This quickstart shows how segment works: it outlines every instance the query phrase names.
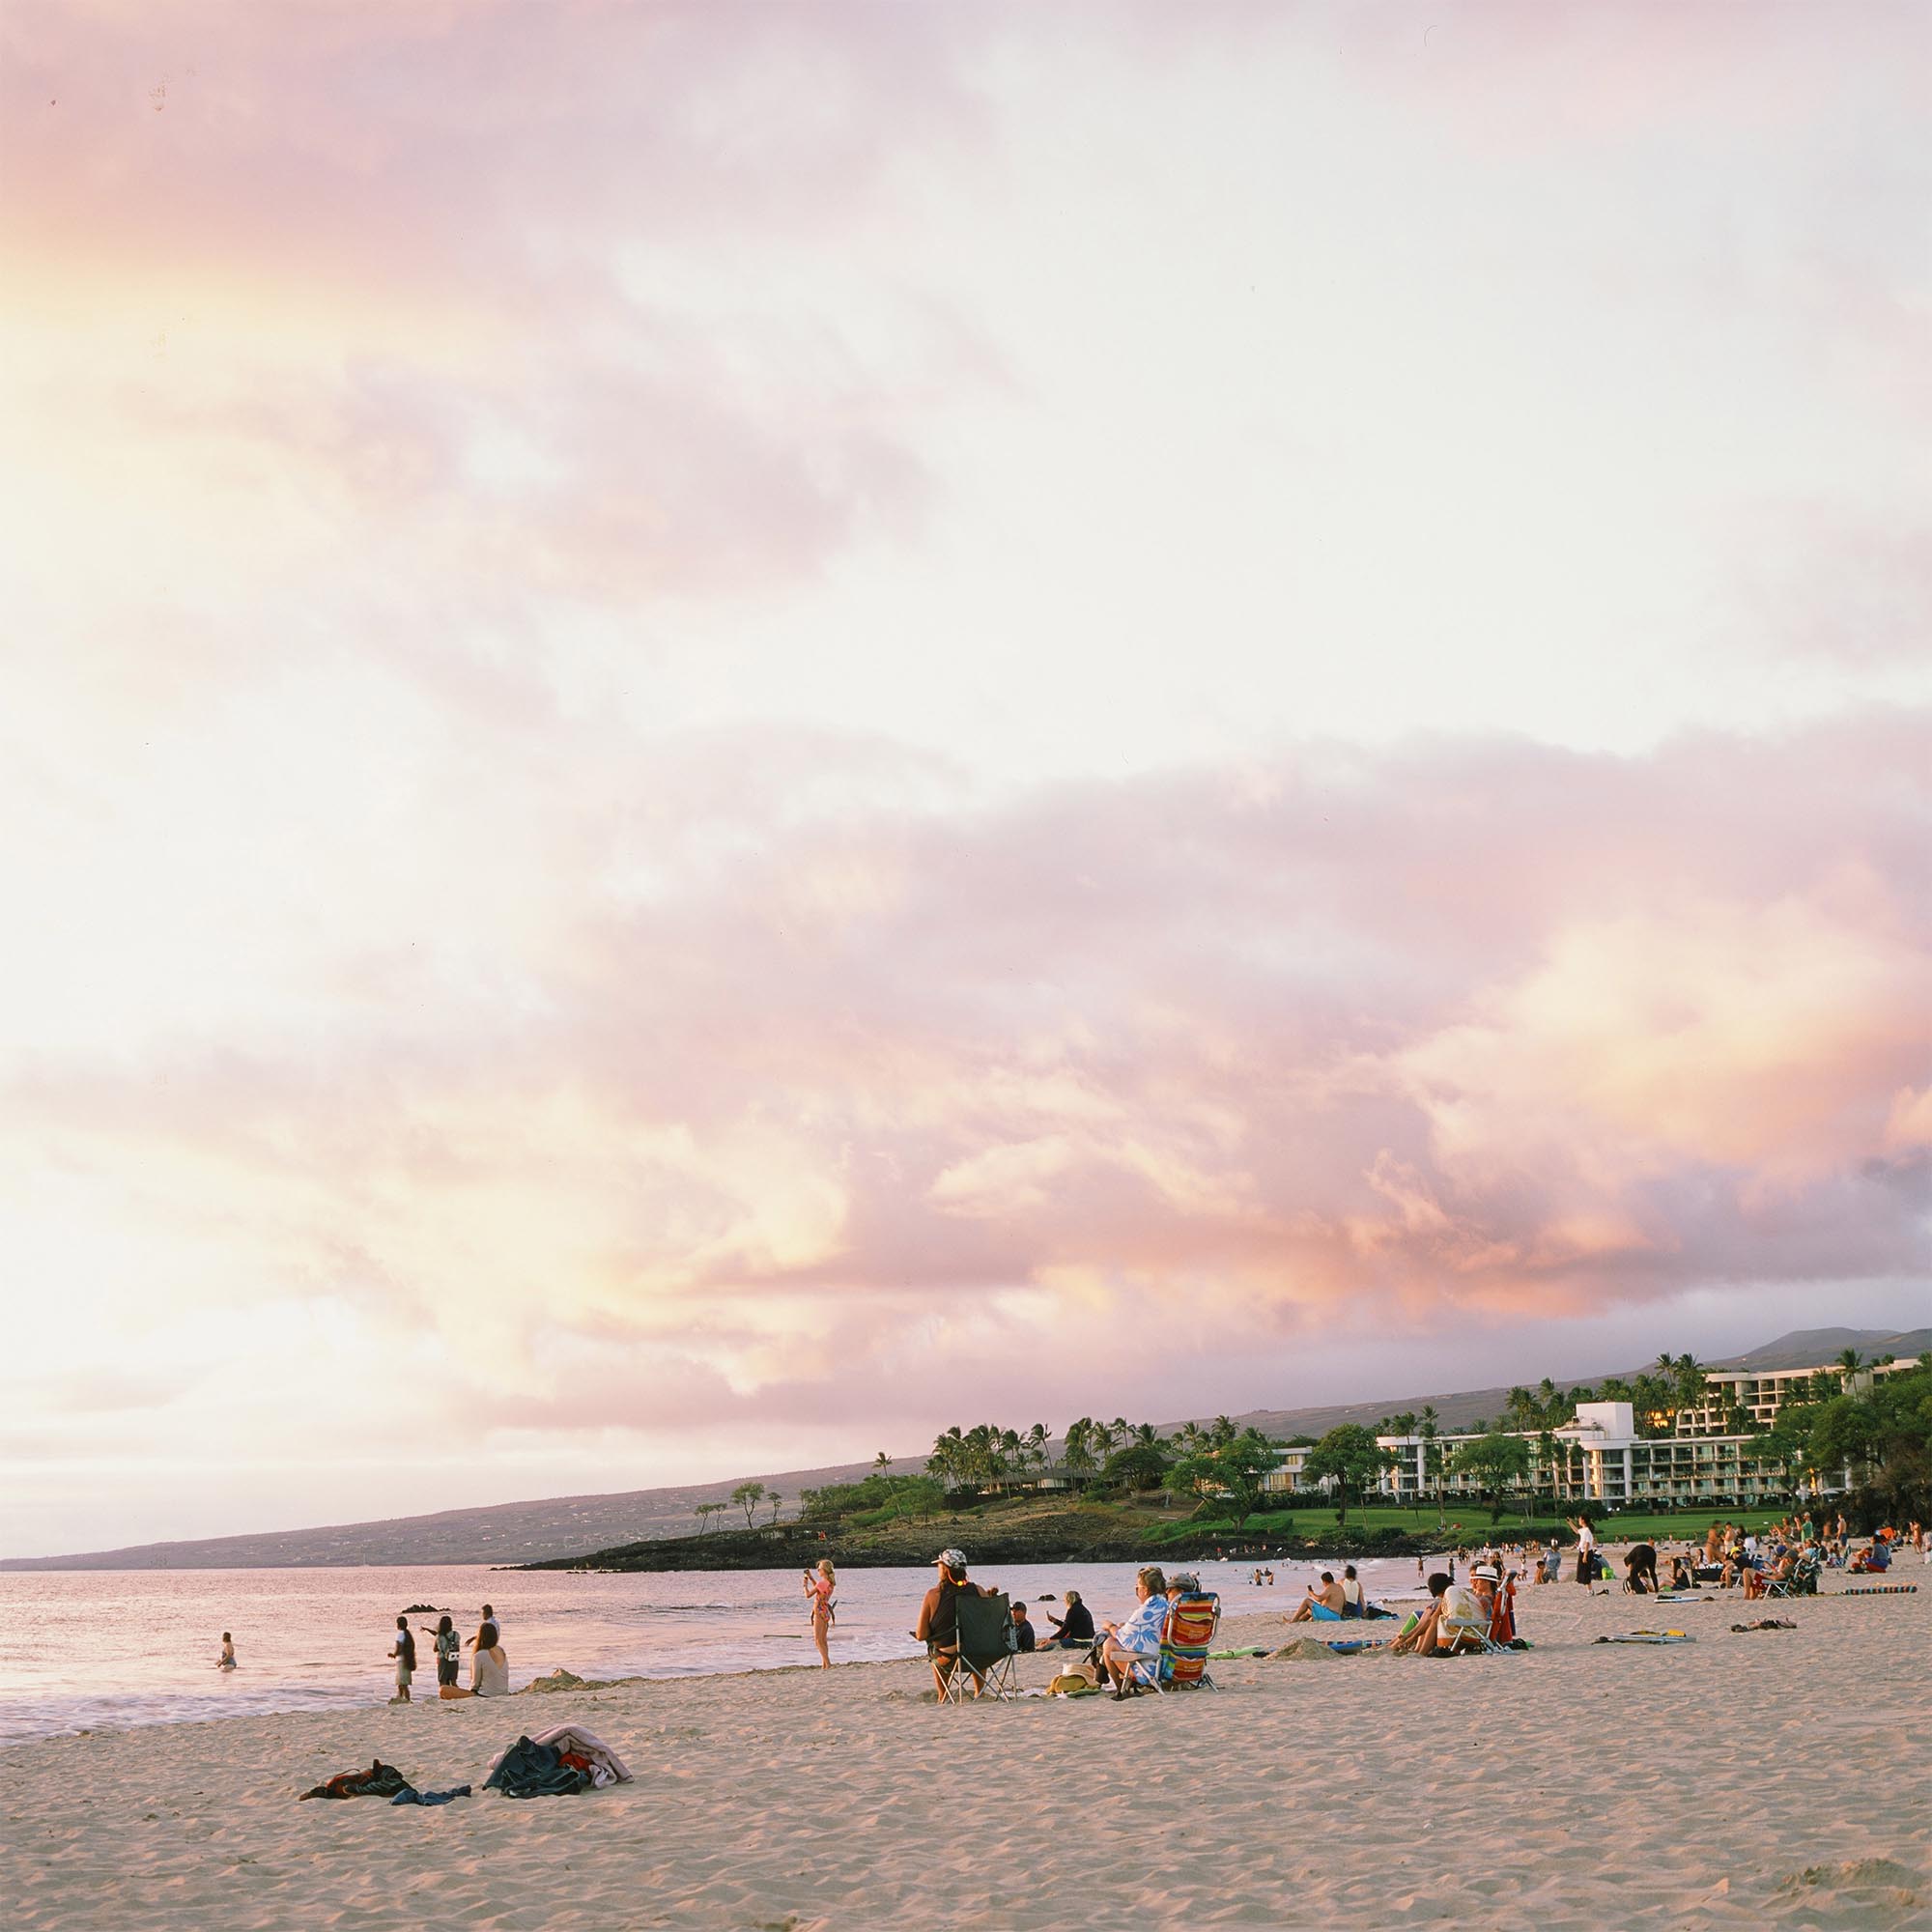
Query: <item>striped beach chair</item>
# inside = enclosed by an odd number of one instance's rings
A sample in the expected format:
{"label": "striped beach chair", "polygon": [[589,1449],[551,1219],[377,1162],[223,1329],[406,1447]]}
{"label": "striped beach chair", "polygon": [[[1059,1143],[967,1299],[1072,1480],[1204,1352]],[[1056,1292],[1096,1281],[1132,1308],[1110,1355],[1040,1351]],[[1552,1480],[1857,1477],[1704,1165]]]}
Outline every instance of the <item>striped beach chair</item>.
{"label": "striped beach chair", "polygon": [[1155,1689],[1163,1692],[1178,1689],[1217,1689],[1206,1665],[1218,1630],[1220,1604],[1218,1596],[1204,1592],[1192,1592],[1173,1598],[1163,1623],[1159,1669],[1155,1674]]}

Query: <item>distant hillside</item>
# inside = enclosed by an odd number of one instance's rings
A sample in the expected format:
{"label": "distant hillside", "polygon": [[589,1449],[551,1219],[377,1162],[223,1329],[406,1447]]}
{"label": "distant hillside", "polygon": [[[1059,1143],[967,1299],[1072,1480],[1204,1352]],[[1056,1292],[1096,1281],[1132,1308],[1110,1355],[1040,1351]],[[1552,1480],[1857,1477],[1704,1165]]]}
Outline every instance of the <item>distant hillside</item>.
{"label": "distant hillside", "polygon": [[[541,1562],[650,1539],[689,1535],[697,1530],[696,1504],[724,1501],[743,1476],[713,1483],[607,1494],[543,1499],[365,1522],[130,1547],[77,1554],[0,1559],[0,1571],[197,1569],[479,1563],[510,1565]],[[1318,1435],[1345,1422],[1374,1424],[1384,1415],[1435,1405],[1445,1430],[1500,1414],[1508,1388],[1497,1388],[1402,1396],[1348,1405],[1247,1412],[1233,1419],[1276,1436]],[[1766,1369],[1828,1363],[1848,1346],[1867,1355],[1932,1353],[1932,1328],[1900,1333],[1833,1327],[1793,1332],[1744,1354],[1710,1366]],[[783,1472],[756,1478],[793,1503],[803,1489],[860,1480],[870,1462]],[[1565,1390],[1636,1369],[1559,1381]],[[898,1459],[901,1469],[921,1465],[924,1445]]]}
{"label": "distant hillside", "polygon": [[1811,1367],[1832,1362],[1847,1348],[1855,1349],[1867,1357],[1889,1354],[1903,1358],[1932,1353],[1932,1327],[1895,1332],[1833,1327],[1794,1331],[1767,1345],[1715,1366],[1764,1371]]}

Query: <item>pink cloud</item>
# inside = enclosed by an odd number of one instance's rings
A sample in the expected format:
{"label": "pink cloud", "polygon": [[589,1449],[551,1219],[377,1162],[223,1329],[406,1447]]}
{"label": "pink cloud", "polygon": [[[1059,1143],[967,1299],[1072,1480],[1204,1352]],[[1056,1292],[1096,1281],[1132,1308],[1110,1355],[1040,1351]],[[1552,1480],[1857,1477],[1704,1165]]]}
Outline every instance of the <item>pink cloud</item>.
{"label": "pink cloud", "polygon": [[[545,1332],[646,1338],[702,1403],[717,1377],[806,1410],[847,1346],[876,1373],[963,1295],[995,1295],[993,1328],[1041,1347],[1087,1332],[1104,1309],[1186,1301],[1207,1329],[1286,1336],[1339,1310],[1429,1325],[1462,1311],[1557,1315],[1729,1283],[1885,1280],[1925,1265],[1927,1168],[1900,1081],[1926,1064],[1927,910],[1919,841],[1932,720],[1904,716],[1810,730],[1776,746],[1705,737],[1625,761],[1481,742],[1292,759],[1238,781],[1214,771],[1053,790],[993,811],[875,815],[857,806],[785,824],[740,801],[758,837],[708,861],[700,813],[649,898],[546,936],[536,1004],[436,1006],[420,968],[344,1017],[321,1085],[270,1040],[222,1056],[178,1045],[165,1076],[50,1064],[5,1097],[12,1135],[108,1172],[144,1173],[200,1240],[270,1253],[311,1292],[352,1293],[431,1322],[481,1296],[501,1326],[488,1386],[526,1388],[530,1418],[550,1400],[526,1376]],[[213,1191],[175,1190],[173,1159]]]}

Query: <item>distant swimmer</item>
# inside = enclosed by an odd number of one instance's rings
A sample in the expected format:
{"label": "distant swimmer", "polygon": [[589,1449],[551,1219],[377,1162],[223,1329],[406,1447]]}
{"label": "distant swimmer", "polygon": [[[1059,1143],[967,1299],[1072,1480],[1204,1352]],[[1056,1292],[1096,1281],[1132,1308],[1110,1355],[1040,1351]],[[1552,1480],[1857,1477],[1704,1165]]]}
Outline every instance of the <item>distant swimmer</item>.
{"label": "distant swimmer", "polygon": [[238,1663],[232,1634],[225,1631],[222,1634],[222,1646],[217,1664],[218,1669],[232,1670],[238,1667]]}

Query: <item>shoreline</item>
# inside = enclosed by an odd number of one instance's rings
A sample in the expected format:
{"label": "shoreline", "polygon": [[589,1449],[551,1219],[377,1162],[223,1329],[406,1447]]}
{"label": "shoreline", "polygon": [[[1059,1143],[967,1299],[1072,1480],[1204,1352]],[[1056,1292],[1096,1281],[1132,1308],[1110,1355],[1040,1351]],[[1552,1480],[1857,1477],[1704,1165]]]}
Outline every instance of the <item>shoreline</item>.
{"label": "shoreline", "polygon": [[[1932,1631],[1932,1594],[1805,1598],[1771,1606],[1796,1630],[1734,1635],[1741,1597],[1667,1605],[1554,1583],[1519,1593],[1527,1652],[1441,1662],[1380,1656],[1217,1662],[1218,1692],[933,1707],[923,1659],[806,1664],[614,1683],[597,1690],[182,1720],[0,1747],[9,1794],[0,1869],[21,1932],[107,1924],[136,1932],[375,1926],[528,1928],[587,1915],[623,1927],[1004,1927],[1023,1932],[1196,1919],[1291,1926],[1530,1922],[1548,1927],[1909,1926],[1932,1916],[1932,1755],[1919,1665]],[[475,1780],[515,1737],[565,1720],[594,1732],[627,1760],[637,1781],[608,1791],[518,1804],[485,1792],[432,1812],[368,1800],[298,1804],[298,1790],[379,1756],[424,1788]],[[1224,1619],[1220,1649],[1286,1639],[1285,1607]],[[1696,1640],[1664,1649],[1596,1643],[1597,1636],[1666,1620]],[[1052,1656],[1020,1659],[1021,1682],[1042,1687]]]}

